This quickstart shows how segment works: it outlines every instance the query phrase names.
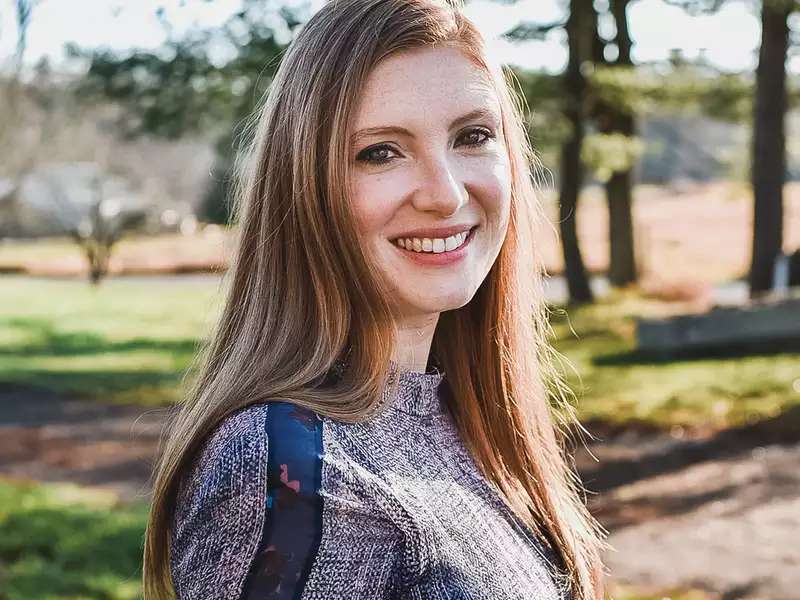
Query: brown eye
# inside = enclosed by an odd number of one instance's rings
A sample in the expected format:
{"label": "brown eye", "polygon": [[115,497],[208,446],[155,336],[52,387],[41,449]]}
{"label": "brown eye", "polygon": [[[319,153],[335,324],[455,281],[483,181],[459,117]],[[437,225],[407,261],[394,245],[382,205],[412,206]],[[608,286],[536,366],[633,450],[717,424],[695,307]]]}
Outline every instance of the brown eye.
{"label": "brown eye", "polygon": [[373,146],[364,150],[357,155],[356,160],[376,165],[381,165],[390,162],[391,158],[388,154],[394,151],[389,146],[384,144],[384,145]]}
{"label": "brown eye", "polygon": [[471,146],[479,146],[483,145],[495,137],[490,130],[483,128],[473,128],[464,133],[461,139],[466,140],[466,145]]}

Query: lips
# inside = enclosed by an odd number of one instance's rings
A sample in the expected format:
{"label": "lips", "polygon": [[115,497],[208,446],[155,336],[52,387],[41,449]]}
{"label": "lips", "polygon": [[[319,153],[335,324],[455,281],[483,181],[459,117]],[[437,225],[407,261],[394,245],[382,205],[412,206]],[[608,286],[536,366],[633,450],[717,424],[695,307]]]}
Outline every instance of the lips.
{"label": "lips", "polygon": [[[428,267],[441,267],[454,264],[463,259],[468,254],[468,249],[476,234],[477,226],[471,229],[467,235],[465,240],[459,246],[452,250],[438,251],[420,251],[413,249],[404,248],[397,242],[392,244],[402,256],[418,265]],[[425,239],[426,243],[432,241],[429,239]],[[419,237],[414,239],[419,242]]]}
{"label": "lips", "polygon": [[469,232],[478,225],[462,224],[464,225],[456,225],[448,227],[436,228],[421,228],[400,233],[391,238],[392,241],[408,238],[412,239],[415,238],[421,239],[425,238],[434,239],[443,239],[464,232]]}

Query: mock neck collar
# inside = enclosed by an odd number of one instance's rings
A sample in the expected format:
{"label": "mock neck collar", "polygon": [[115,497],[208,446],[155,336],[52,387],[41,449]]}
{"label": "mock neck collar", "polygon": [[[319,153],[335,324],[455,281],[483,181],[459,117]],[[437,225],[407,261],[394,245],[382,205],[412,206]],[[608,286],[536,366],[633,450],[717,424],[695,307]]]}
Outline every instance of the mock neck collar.
{"label": "mock neck collar", "polygon": [[[423,416],[442,413],[445,409],[444,404],[443,393],[445,374],[434,360],[429,363],[425,372],[416,371],[405,368],[400,368],[394,360],[390,360],[388,376],[383,393],[383,400],[393,408],[408,414]],[[340,358],[335,363],[330,375],[335,379],[340,378],[346,369],[347,362],[346,358]],[[396,381],[397,384],[393,398],[388,397]]]}
{"label": "mock neck collar", "polygon": [[[442,398],[442,385],[445,375],[435,364],[428,367],[425,372],[421,372],[399,367],[395,361],[390,361],[390,370],[384,393],[386,398],[395,409],[414,415],[423,416],[441,413],[443,409]],[[397,387],[393,398],[387,398],[398,377]]]}

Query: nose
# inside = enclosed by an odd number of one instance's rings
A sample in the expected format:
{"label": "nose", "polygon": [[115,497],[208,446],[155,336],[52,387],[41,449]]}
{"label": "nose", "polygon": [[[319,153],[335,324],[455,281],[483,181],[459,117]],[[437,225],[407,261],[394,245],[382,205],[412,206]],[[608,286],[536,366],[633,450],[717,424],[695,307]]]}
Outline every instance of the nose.
{"label": "nose", "polygon": [[429,160],[424,162],[420,173],[421,183],[412,198],[412,203],[416,210],[423,212],[434,212],[446,218],[453,215],[468,201],[468,193],[460,179],[458,173],[448,162],[446,156]]}

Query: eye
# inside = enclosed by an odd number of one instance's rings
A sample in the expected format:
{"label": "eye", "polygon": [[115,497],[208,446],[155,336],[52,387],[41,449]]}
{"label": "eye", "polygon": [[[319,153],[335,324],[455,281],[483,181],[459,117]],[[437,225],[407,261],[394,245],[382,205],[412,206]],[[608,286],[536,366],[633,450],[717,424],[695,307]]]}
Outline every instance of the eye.
{"label": "eye", "polygon": [[[361,151],[356,157],[356,161],[362,162],[373,165],[384,165],[392,161],[391,153],[395,152],[388,144],[380,144],[378,145],[369,147]],[[483,146],[491,140],[495,138],[495,134],[490,130],[484,127],[475,127],[465,131],[459,138],[467,141],[463,145],[474,147]]]}
{"label": "eye", "polygon": [[390,162],[391,157],[386,155],[389,153],[394,152],[392,148],[385,144],[381,144],[364,149],[356,156],[356,160],[359,161],[375,165],[382,165]]}
{"label": "eye", "polygon": [[[466,131],[459,139],[466,139],[467,141],[466,146],[481,146],[487,143],[489,140],[494,139],[495,135],[488,129],[481,127],[476,127]],[[482,140],[480,136],[484,136]]]}

